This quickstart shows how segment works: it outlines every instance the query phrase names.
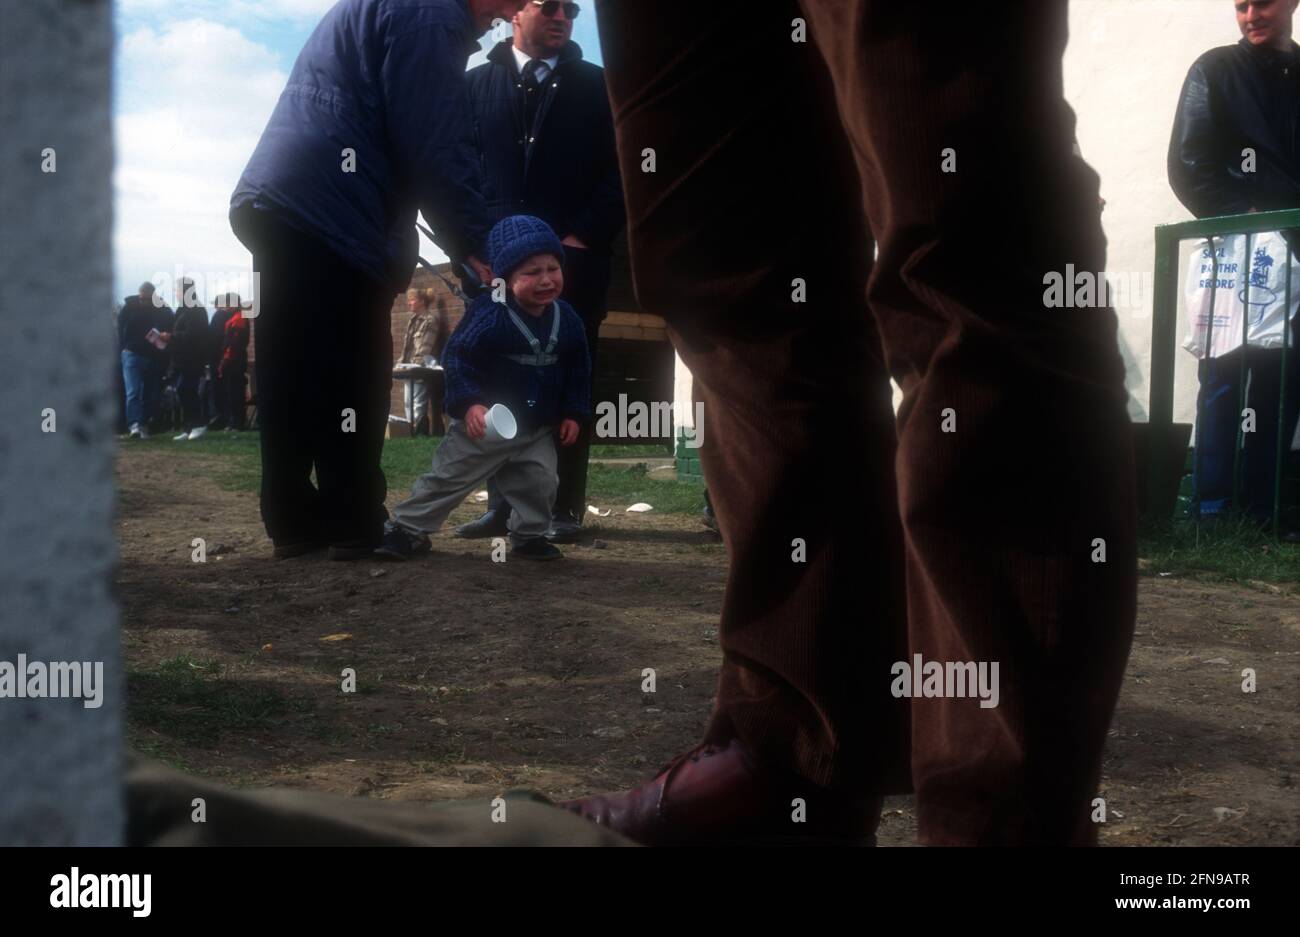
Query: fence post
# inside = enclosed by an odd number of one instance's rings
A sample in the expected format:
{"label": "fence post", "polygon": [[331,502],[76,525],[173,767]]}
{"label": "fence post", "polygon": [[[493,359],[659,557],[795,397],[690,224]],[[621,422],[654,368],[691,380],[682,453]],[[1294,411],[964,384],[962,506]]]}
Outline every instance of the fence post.
{"label": "fence post", "polygon": [[[113,483],[114,411],[111,260],[113,137],[111,106],[113,36],[110,0],[26,0],[2,4],[0,21],[6,47],[0,58],[0,158],[4,179],[0,187],[0,319],[9,324],[0,352],[0,496],[0,656],[24,687],[19,699],[13,683],[0,702],[0,845],[116,845],[123,839],[122,766],[122,679],[114,585]],[[83,698],[93,687],[75,687],[70,669],[60,668],[66,698],[49,698],[53,674],[38,684],[37,664],[89,662],[101,705]]]}
{"label": "fence post", "polygon": [[1155,249],[1150,383],[1148,412],[1149,426],[1147,477],[1148,502],[1152,503],[1167,472],[1166,460],[1173,421],[1174,367],[1177,299],[1177,239],[1170,236],[1167,230],[1157,227],[1155,231]]}
{"label": "fence post", "polygon": [[1287,384],[1288,374],[1287,361],[1290,348],[1292,301],[1292,274],[1293,250],[1289,237],[1287,242],[1284,307],[1283,343],[1280,364],[1278,429],[1275,453],[1275,470],[1272,519],[1274,536],[1281,536],[1281,505],[1285,456],[1290,450],[1295,427],[1288,425],[1288,388]]}

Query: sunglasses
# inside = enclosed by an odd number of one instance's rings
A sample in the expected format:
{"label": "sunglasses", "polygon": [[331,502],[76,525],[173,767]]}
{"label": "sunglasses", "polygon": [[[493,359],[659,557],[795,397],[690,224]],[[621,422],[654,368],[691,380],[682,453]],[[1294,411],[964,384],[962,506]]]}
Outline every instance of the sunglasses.
{"label": "sunglasses", "polygon": [[575,20],[579,14],[580,10],[579,4],[574,2],[560,2],[560,0],[531,0],[536,5],[541,7],[541,12],[545,17],[554,18],[559,11],[563,10],[565,17],[570,21]]}

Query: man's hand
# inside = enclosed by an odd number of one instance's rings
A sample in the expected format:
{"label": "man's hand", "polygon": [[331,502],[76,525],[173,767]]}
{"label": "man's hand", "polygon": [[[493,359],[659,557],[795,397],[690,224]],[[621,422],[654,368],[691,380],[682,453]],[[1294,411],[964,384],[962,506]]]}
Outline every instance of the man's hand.
{"label": "man's hand", "polygon": [[486,431],[486,419],[487,408],[480,404],[469,406],[466,412],[465,421],[468,434],[472,439],[478,440],[484,438]]}
{"label": "man's hand", "polygon": [[569,446],[576,442],[580,432],[580,428],[578,423],[571,419],[564,419],[560,425],[559,432],[561,445],[565,446]]}
{"label": "man's hand", "polygon": [[575,235],[568,235],[563,238],[561,242],[563,245],[575,247],[581,249],[588,249],[587,244],[580,238]]}
{"label": "man's hand", "polygon": [[493,279],[493,272],[490,266],[485,263],[476,256],[470,255],[467,260],[468,263],[485,287],[490,287]]}

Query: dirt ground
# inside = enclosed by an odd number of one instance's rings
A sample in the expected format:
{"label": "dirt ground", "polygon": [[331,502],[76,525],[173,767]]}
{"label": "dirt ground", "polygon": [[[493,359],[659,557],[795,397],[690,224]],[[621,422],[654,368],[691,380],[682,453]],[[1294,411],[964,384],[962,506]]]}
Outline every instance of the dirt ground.
{"label": "dirt ground", "polygon": [[[275,785],[369,797],[419,801],[493,797],[510,788],[533,788],[555,799],[630,785],[697,740],[709,712],[718,662],[717,619],[726,577],[726,551],[692,516],[614,513],[589,525],[595,538],[554,564],[490,563],[489,545],[438,536],[433,556],[404,564],[329,563],[319,555],[276,563],[262,534],[255,495],[218,488],[200,457],[125,448],[118,464],[120,565],[132,745],[143,752],[233,785]],[[1104,844],[1300,844],[1300,600],[1295,587],[1219,585],[1172,578],[1143,578],[1134,649],[1109,744],[1103,787],[1109,813],[1101,835]],[[916,829],[909,797],[888,802],[880,836],[882,844],[910,844]],[[642,699],[641,671],[657,670],[658,693]],[[340,692],[343,668],[356,669],[357,693]],[[193,537],[206,539],[207,563],[191,562]],[[1243,694],[1241,671],[1255,669],[1259,692]],[[481,507],[467,502],[452,523],[475,517]],[[188,504],[173,504],[159,492],[185,491]]]}

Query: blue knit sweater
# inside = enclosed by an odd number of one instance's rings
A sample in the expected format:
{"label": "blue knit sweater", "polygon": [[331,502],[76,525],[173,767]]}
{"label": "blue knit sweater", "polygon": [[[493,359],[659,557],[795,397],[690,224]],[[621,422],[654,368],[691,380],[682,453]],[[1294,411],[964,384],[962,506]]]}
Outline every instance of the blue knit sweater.
{"label": "blue knit sweater", "polygon": [[519,424],[520,433],[531,432],[544,426],[555,426],[565,418],[583,422],[590,416],[590,359],[583,322],[567,303],[560,299],[538,318],[513,308],[545,350],[557,310],[562,320],[554,353],[560,358],[554,365],[542,367],[520,364],[509,359],[507,355],[531,355],[533,350],[501,304],[493,302],[490,293],[484,293],[473,300],[445,348],[443,363],[445,371],[445,410],[450,417],[463,420],[466,410],[475,403],[489,406],[500,402],[509,408]]}

